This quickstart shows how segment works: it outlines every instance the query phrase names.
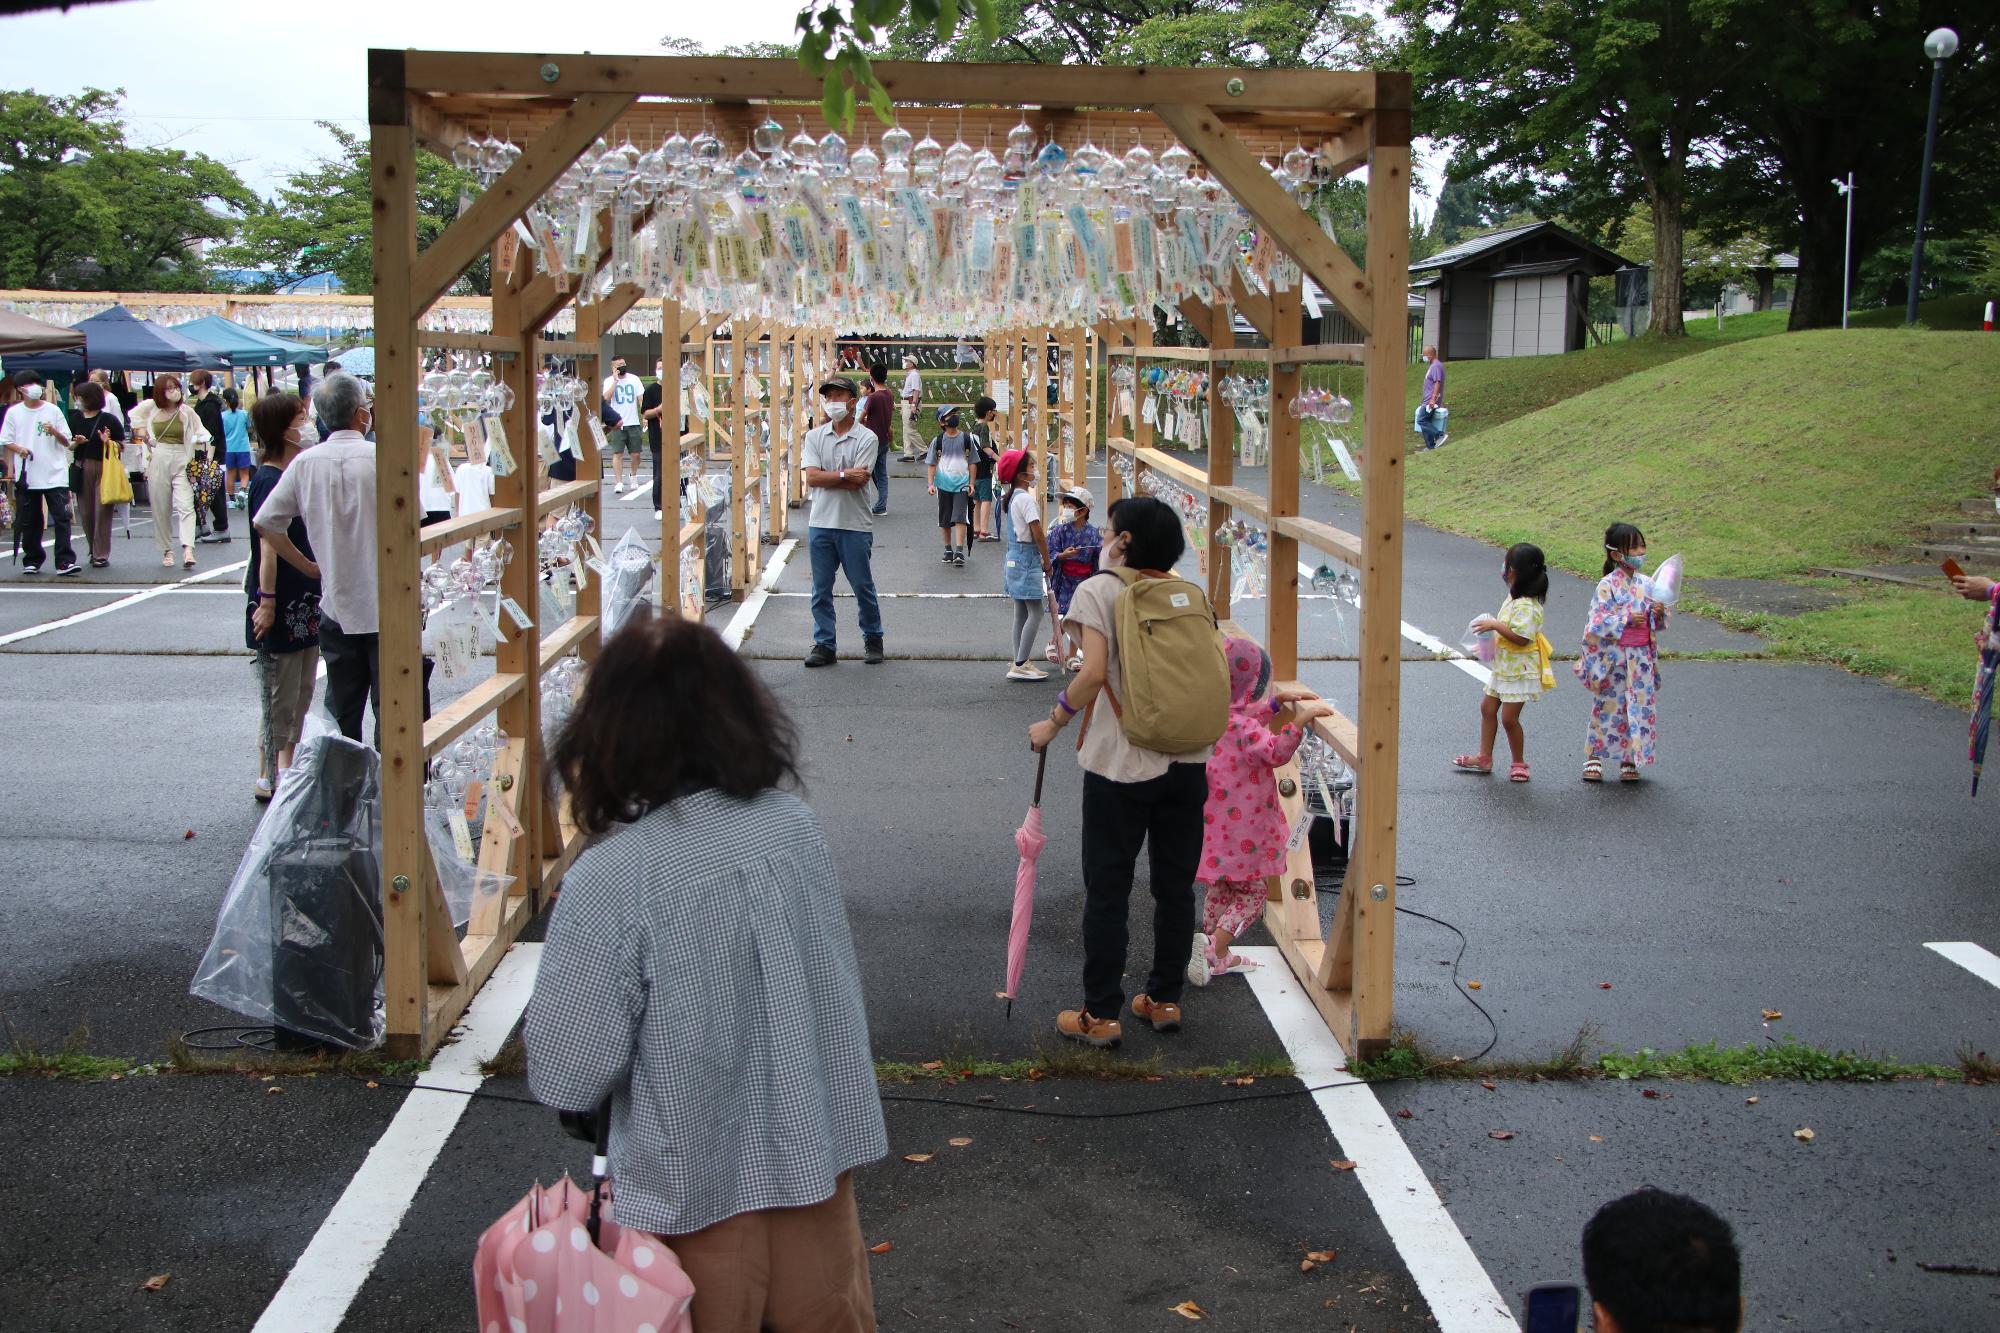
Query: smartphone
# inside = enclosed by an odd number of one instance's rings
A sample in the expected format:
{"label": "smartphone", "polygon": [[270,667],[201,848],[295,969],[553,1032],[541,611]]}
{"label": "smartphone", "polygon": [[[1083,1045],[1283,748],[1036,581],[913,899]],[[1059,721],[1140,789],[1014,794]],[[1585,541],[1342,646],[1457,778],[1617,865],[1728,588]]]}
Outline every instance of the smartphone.
{"label": "smartphone", "polygon": [[1964,577],[1966,572],[1955,560],[1948,557],[1939,566],[1947,577],[1955,579]]}
{"label": "smartphone", "polygon": [[1578,1286],[1569,1284],[1539,1284],[1526,1293],[1523,1333],[1578,1333],[1582,1310],[1582,1291]]}

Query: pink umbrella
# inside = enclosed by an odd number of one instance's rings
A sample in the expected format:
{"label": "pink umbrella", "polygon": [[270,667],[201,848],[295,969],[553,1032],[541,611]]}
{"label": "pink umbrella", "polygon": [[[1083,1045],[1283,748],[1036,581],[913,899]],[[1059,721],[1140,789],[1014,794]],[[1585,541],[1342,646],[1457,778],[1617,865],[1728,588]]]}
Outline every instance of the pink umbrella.
{"label": "pink umbrella", "polygon": [[1043,833],[1040,805],[1047,754],[1046,748],[1040,753],[1033,801],[1023,824],[1013,835],[1021,857],[1017,868],[1012,917],[1007,948],[1007,987],[999,996],[1007,1001],[1007,1014],[1011,1018],[1011,1005],[1018,991],[1025,962],[1026,945],[1032,919],[1037,860],[1047,841]]}

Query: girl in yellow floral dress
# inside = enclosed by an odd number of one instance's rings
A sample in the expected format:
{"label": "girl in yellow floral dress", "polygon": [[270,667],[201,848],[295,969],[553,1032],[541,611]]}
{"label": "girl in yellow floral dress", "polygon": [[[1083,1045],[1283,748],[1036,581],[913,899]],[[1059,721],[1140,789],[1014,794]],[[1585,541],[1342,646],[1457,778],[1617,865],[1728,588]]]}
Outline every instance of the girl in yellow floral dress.
{"label": "girl in yellow floral dress", "polygon": [[1481,741],[1479,754],[1457,756],[1452,762],[1457,770],[1490,775],[1497,730],[1504,728],[1514,758],[1508,775],[1513,782],[1529,782],[1531,770],[1525,756],[1525,737],[1520,718],[1523,706],[1543,694],[1547,659],[1542,630],[1549,578],[1543,551],[1531,543],[1517,543],[1505,553],[1502,575],[1510,594],[1494,616],[1480,617],[1469,628],[1476,633],[1493,633],[1495,640],[1491,676],[1481,708]]}

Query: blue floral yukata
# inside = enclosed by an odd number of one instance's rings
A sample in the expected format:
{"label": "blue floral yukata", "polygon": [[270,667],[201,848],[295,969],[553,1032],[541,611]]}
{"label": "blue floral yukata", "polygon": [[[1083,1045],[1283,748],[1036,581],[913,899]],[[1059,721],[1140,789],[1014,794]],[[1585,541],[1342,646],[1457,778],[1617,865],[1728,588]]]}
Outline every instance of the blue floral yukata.
{"label": "blue floral yukata", "polygon": [[1599,580],[1592,602],[1580,657],[1573,670],[1594,699],[1588,734],[1588,757],[1593,760],[1640,766],[1655,763],[1659,674],[1654,625],[1657,616],[1648,581],[1621,565]]}

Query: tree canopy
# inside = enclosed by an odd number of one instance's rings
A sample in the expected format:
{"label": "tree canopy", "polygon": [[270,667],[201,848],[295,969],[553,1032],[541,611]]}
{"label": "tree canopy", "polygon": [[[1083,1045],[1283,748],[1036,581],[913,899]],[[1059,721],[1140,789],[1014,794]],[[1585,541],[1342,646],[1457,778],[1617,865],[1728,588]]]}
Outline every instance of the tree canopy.
{"label": "tree canopy", "polygon": [[235,224],[231,212],[257,208],[258,198],[229,167],[203,154],[129,144],[119,117],[123,92],[88,89],[73,97],[0,90],[0,285],[49,289],[196,290],[210,284],[213,274],[201,253],[203,243],[228,237]]}

